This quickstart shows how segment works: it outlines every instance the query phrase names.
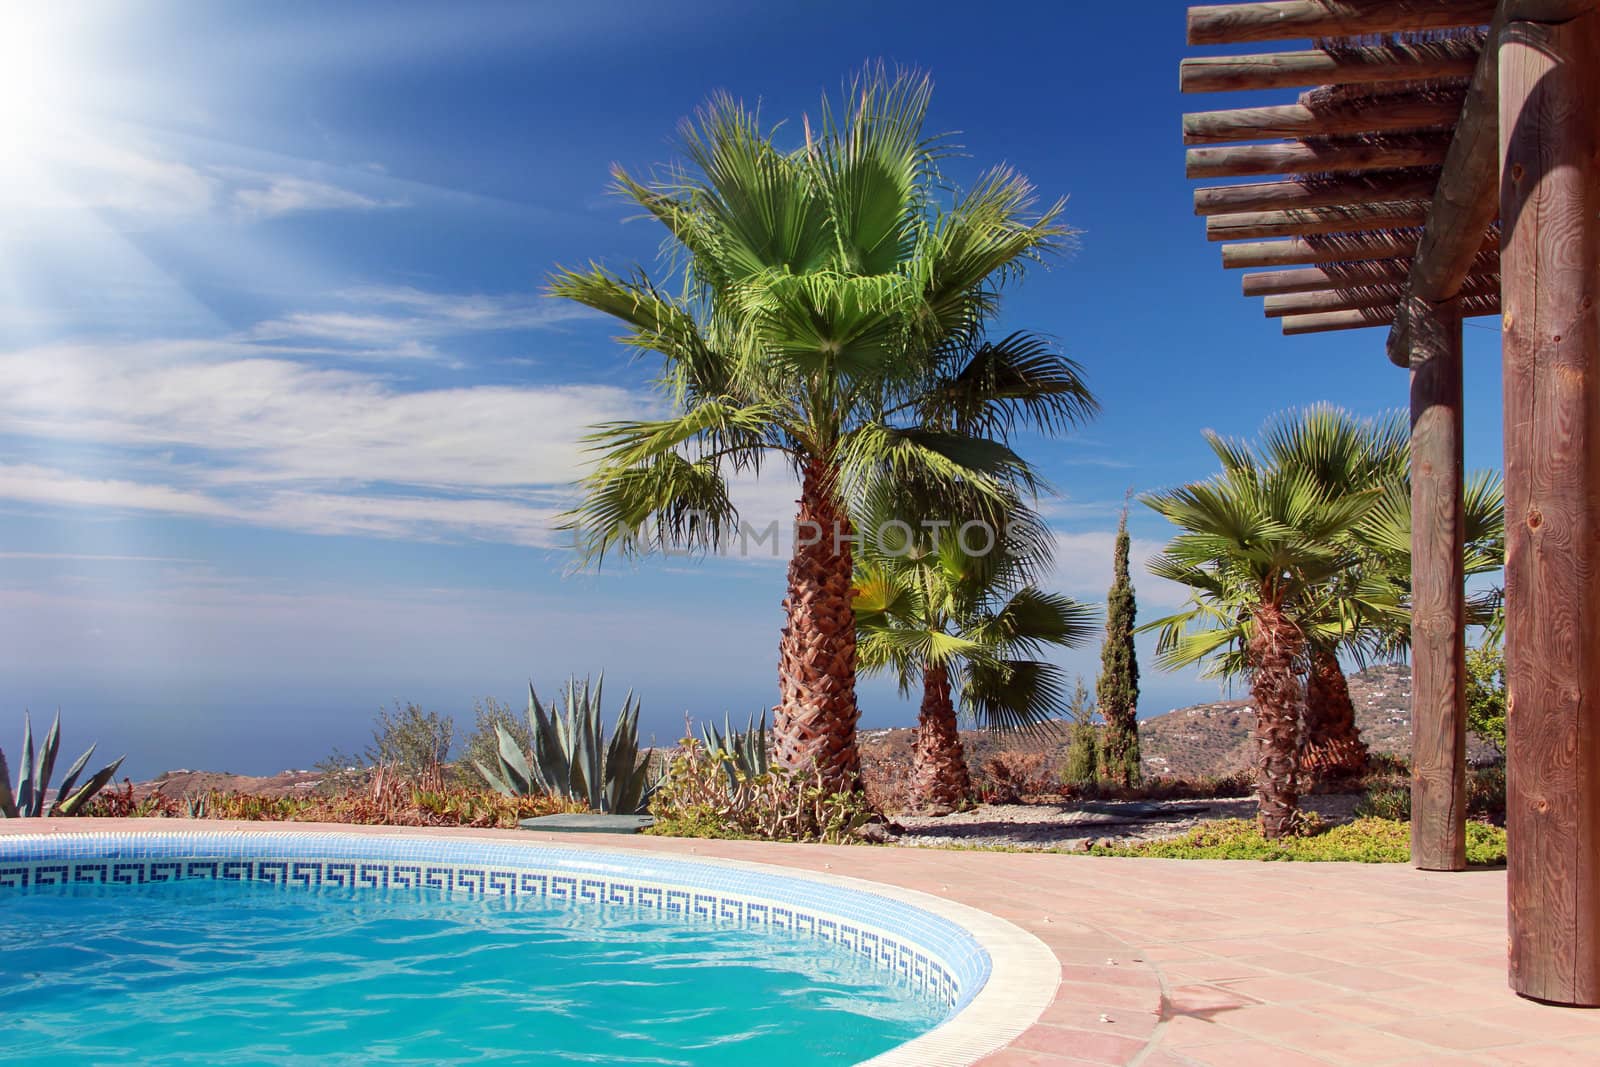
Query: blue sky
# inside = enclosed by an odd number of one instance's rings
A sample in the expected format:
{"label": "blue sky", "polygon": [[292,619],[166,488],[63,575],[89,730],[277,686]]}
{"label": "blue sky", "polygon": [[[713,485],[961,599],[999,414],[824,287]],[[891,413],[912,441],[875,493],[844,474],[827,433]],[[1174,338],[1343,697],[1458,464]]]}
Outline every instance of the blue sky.
{"label": "blue sky", "polygon": [[[267,773],[361,743],[375,709],[397,699],[460,714],[486,694],[517,703],[529,678],[551,689],[567,674],[599,672],[642,695],[646,733],[675,738],[685,715],[743,715],[772,703],[783,567],[770,561],[669,559],[578,576],[551,525],[581,467],[576,438],[591,421],[650,411],[647,374],[612,343],[613,327],[540,295],[553,264],[653,264],[661,233],[608,194],[608,168],[670,162],[676,124],[717,89],[760,103],[764,118],[796,120],[868,59],[918,66],[936,79],[932,128],[959,132],[958,182],[1003,161],[1027,173],[1047,199],[1066,195],[1077,247],[1010,293],[999,328],[1042,330],[1085,366],[1105,414],[1068,440],[1026,444],[1062,494],[1046,505],[1061,538],[1056,586],[1101,601],[1122,496],[1210,474],[1201,428],[1251,435],[1274,410],[1325,399],[1367,414],[1406,403],[1406,377],[1384,360],[1382,330],[1285,338],[1239,290],[1193,213],[1178,126],[1182,111],[1254,101],[1178,94],[1184,4],[1142,4],[1135,28],[1122,10],[1076,3],[967,4],[876,2],[623,4],[557,3],[9,4],[0,15],[0,129],[10,146],[0,177],[0,732],[61,707],[70,749],[95,739],[141,775],[180,765]],[[1498,341],[1492,319],[1467,329],[1468,466],[1499,466]],[[1215,696],[1216,684],[1156,672],[1145,657],[1144,714]],[[909,724],[915,714],[887,685],[862,688],[867,725]],[[785,515],[792,488],[774,479],[740,489],[752,520]],[[1131,523],[1141,559],[1168,535],[1159,518],[1136,505]],[[1143,618],[1176,604],[1175,591],[1136,571]],[[1062,657],[1093,681],[1097,648]]]}

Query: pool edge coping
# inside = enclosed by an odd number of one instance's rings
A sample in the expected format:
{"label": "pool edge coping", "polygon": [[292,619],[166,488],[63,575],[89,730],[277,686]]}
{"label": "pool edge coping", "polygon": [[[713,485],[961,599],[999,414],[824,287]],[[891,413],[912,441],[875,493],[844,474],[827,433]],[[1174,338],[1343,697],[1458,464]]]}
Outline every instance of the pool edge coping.
{"label": "pool edge coping", "polygon": [[[681,861],[755,872],[770,877],[807,881],[885,897],[944,919],[968,933],[990,958],[989,977],[967,1005],[926,1033],[859,1063],[858,1067],[963,1067],[1004,1048],[1036,1023],[1054,999],[1060,979],[1060,965],[1053,951],[1033,934],[988,912],[932,894],[867,879],[746,860],[695,855],[675,857]],[[75,819],[0,820],[0,835],[53,837],[100,834],[177,836],[204,833],[236,833],[242,836],[283,836],[310,833],[352,837],[436,841],[443,837],[509,846],[520,844],[575,853],[602,853],[614,858],[638,856],[638,849],[581,841],[562,841],[559,834],[521,839],[516,832],[465,828],[368,826],[347,824],[286,822],[269,824],[224,820],[202,820],[200,826],[179,828],[169,825],[173,820],[124,820]]]}

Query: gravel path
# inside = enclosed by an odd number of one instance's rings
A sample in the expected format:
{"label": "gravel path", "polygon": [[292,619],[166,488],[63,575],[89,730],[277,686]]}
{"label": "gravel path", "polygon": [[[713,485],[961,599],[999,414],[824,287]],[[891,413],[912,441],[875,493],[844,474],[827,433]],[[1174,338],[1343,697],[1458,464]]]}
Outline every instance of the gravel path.
{"label": "gravel path", "polygon": [[[1000,847],[1052,849],[1086,848],[1095,843],[1122,843],[1171,837],[1184,833],[1203,822],[1231,818],[1253,819],[1257,804],[1253,797],[1193,801],[1074,802],[983,805],[968,811],[938,817],[903,815],[894,818],[897,844],[914,847]],[[1328,822],[1348,822],[1360,797],[1353,795],[1313,795],[1301,799],[1302,810],[1314,811]]]}

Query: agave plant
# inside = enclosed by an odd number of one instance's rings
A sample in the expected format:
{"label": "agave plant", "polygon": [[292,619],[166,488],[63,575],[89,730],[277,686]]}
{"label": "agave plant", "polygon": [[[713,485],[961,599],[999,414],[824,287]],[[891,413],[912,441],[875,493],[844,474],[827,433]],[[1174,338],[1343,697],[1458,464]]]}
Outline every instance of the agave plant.
{"label": "agave plant", "polygon": [[613,813],[643,812],[655,787],[648,782],[649,754],[640,755],[637,726],[640,705],[629,690],[607,743],[602,718],[603,675],[591,688],[589,680],[569,679],[563,708],[542,703],[530,682],[528,716],[535,745],[531,760],[502,724],[496,723],[498,747],[494,769],[475,759],[475,767],[493,789],[509,796],[542,794],[584,800],[592,810]]}
{"label": "agave plant", "polygon": [[711,722],[702,725],[702,737],[707,752],[727,757],[723,764],[732,787],[736,788],[741,777],[748,780],[766,773],[770,770],[768,734],[766,714],[763,710],[759,722],[752,714],[744,730],[735,730],[727,716],[721,731]]}
{"label": "agave plant", "polygon": [[79,787],[78,781],[94,752],[94,744],[71,765],[60,787],[55,792],[56,800],[53,805],[48,802],[50,791],[49,780],[54,769],[60,738],[60,718],[58,712],[36,755],[31,728],[31,717],[25,713],[24,734],[17,786],[14,793],[5,753],[0,749],[0,817],[12,818],[37,817],[53,814],[66,816],[75,814],[110,781],[125,757],[121,757],[101,769]]}

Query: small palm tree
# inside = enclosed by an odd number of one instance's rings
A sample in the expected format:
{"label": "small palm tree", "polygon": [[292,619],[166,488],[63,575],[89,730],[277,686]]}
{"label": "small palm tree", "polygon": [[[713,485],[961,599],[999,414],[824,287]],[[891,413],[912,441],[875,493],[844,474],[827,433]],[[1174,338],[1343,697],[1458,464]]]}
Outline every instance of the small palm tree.
{"label": "small palm tree", "polygon": [[[1315,628],[1310,653],[1301,759],[1304,771],[1358,774],[1366,766],[1367,748],[1360,738],[1340,658],[1341,652],[1361,663],[1404,655],[1410,639],[1411,502],[1409,432],[1403,412],[1363,420],[1329,404],[1281,415],[1264,430],[1262,449],[1264,462],[1308,475],[1323,492],[1334,495],[1377,489],[1379,496],[1368,516],[1349,534],[1361,558],[1358,565],[1334,577],[1320,600],[1336,617],[1332,624]],[[1501,569],[1504,552],[1503,502],[1498,475],[1484,471],[1469,478],[1464,495],[1465,564],[1468,576]],[[1493,598],[1478,594],[1470,598],[1469,619],[1479,621],[1493,608]]]}
{"label": "small palm tree", "polygon": [[1190,587],[1193,593],[1188,609],[1140,628],[1159,632],[1157,663],[1167,670],[1206,662],[1210,676],[1247,676],[1256,708],[1253,750],[1259,805],[1258,820],[1264,835],[1273,839],[1293,830],[1298,808],[1297,765],[1297,720],[1302,698],[1300,679],[1306,672],[1308,650],[1341,630],[1328,606],[1328,588],[1335,578],[1360,562],[1350,534],[1376,504],[1377,490],[1328,494],[1305,472],[1262,463],[1246,447],[1208,432],[1207,439],[1225,470],[1213,479],[1142,498],[1182,530],[1150,565],[1151,572]]}
{"label": "small palm tree", "polygon": [[858,771],[850,508],[864,486],[881,477],[918,478],[997,498],[1013,484],[1033,484],[1033,472],[1003,441],[1015,421],[1071,421],[1087,408],[1072,364],[1045,354],[1024,334],[989,343],[982,328],[998,307],[1000,286],[1065,238],[1059,203],[1036,211],[1032,187],[1020,175],[1001,167],[949,201],[936,166],[945,146],[922,132],[932,87],[922,76],[887,77],[880,69],[857,79],[841,112],[824,103],[819,130],[787,150],[739,103],[717,97],[684,132],[687,165],[649,183],[616,171],[620,191],[666,227],[679,281],[671,293],[639,271],[625,277],[597,266],[557,273],[550,290],[622,321],[627,345],[661,356],[660,384],[672,411],[666,419],[605,424],[590,439],[599,461],[584,481],[585,499],[567,519],[587,560],[664,548],[715,550],[740,530],[726,479],[777,462],[800,482],[795,542],[788,572],[773,739],[775,757],[790,768],[817,764],[827,782],[849,787]]}
{"label": "small palm tree", "polygon": [[[1364,663],[1371,653],[1388,651],[1387,635],[1410,622],[1405,610],[1375,613],[1351,610],[1350,600],[1361,598],[1357,607],[1378,604],[1371,581],[1393,575],[1367,553],[1362,553],[1364,566],[1335,575],[1320,601],[1339,615],[1342,625],[1312,629],[1299,757],[1301,774],[1358,774],[1367,766],[1368,750],[1360,735],[1340,656],[1341,651]],[[1409,463],[1409,433],[1403,414],[1396,412],[1369,419],[1359,418],[1331,404],[1318,404],[1303,410],[1284,413],[1268,425],[1262,436],[1263,461],[1284,469],[1302,472],[1325,494],[1336,495],[1388,487],[1404,480]],[[1382,595],[1382,603],[1399,609],[1402,600],[1397,588]],[[1350,534],[1359,541],[1359,530]]]}
{"label": "small palm tree", "polygon": [[1060,716],[1069,706],[1064,673],[1041,656],[1051,647],[1076,647],[1093,634],[1097,609],[1037,588],[1033,578],[1049,560],[1050,533],[1037,516],[1014,499],[1002,507],[991,507],[975,497],[948,528],[923,524],[924,513],[907,511],[918,494],[902,484],[878,493],[862,517],[854,603],[861,666],[866,672],[895,671],[904,695],[920,687],[921,703],[912,772],[914,802],[927,811],[946,813],[965,802],[972,788],[958,728],[957,707],[986,728],[1031,729]]}

